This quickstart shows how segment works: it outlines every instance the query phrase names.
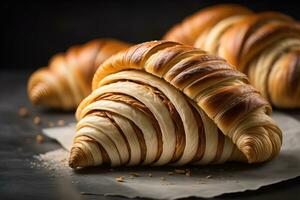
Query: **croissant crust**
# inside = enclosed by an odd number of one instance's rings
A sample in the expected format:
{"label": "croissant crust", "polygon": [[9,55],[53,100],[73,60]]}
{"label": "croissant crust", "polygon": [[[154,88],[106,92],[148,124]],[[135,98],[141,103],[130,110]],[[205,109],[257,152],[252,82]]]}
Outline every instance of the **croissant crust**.
{"label": "croissant crust", "polygon": [[102,39],[100,40],[94,40],[81,46],[73,46],[64,54],[56,54],[50,61],[48,67],[41,68],[32,74],[28,83],[28,94],[31,101],[34,105],[41,105],[47,107],[68,110],[76,108],[82,99],[88,95],[91,91],[91,86],[92,78],[98,66],[109,57],[115,53],[128,47],[129,47],[129,44],[116,40],[110,39]]}
{"label": "croissant crust", "polygon": [[136,45],[111,57],[99,67],[93,79],[93,92],[81,102],[77,110],[76,115],[78,121],[76,134],[70,155],[69,164],[72,168],[108,164],[113,166],[124,165],[163,165],[167,164],[182,165],[190,163],[203,165],[207,164],[222,163],[228,161],[238,161],[252,163],[269,160],[278,154],[281,146],[282,138],[280,129],[270,117],[271,107],[267,101],[249,84],[246,76],[235,69],[224,60],[216,56],[210,55],[202,50],[172,42],[164,41],[153,41]]}
{"label": "croissant crust", "polygon": [[274,105],[281,108],[300,108],[300,66],[299,62],[300,40],[300,24],[290,17],[280,13],[275,12],[253,13],[245,8],[240,6],[228,4],[230,5],[220,5],[206,8],[187,18],[180,24],[173,27],[164,37],[165,39],[180,42],[204,49],[213,54],[218,55],[224,58],[239,70],[247,74],[251,83],[260,91],[262,95],[266,98]]}

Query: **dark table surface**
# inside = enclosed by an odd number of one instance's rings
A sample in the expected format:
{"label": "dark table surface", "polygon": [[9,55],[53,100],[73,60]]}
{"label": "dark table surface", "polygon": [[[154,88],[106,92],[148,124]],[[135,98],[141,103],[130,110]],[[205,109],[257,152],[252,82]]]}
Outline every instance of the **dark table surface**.
{"label": "dark table surface", "polygon": [[[36,140],[36,135],[41,133],[41,128],[47,127],[47,122],[56,122],[60,119],[64,119],[67,122],[73,120],[73,112],[67,113],[32,108],[27,98],[26,89],[26,85],[30,72],[26,71],[2,71],[0,74],[0,167],[0,198],[3,199],[99,199],[126,199],[119,197],[111,197],[87,195],[82,195],[71,179],[51,176],[49,170],[41,168],[39,169],[33,168],[31,164],[34,155],[56,149],[60,147],[56,142],[46,138],[44,142],[40,144]],[[297,178],[269,186],[263,187],[255,191],[248,191],[240,193],[226,194],[212,199],[300,199],[300,177]],[[29,117],[23,118],[18,115],[19,106],[24,106],[28,108],[30,112]],[[33,122],[33,117],[39,115],[42,120],[42,124],[37,126]],[[289,111],[294,117],[300,120],[300,112],[299,111]]]}

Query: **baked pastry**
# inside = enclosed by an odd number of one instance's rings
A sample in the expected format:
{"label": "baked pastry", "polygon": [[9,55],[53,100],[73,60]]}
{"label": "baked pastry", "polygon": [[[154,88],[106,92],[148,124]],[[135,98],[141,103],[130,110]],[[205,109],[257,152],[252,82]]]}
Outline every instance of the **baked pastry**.
{"label": "baked pastry", "polygon": [[222,58],[208,54],[199,49],[173,42],[163,41],[153,41],[136,45],[111,57],[98,68],[93,79],[93,92],[81,102],[75,115],[78,121],[76,134],[70,154],[69,165],[73,168],[108,164],[112,166],[127,165],[163,165],[167,164],[182,165],[190,163],[203,165],[207,164],[222,163],[229,161],[238,161],[252,163],[261,162],[271,159],[279,153],[282,140],[281,131],[271,117],[271,105],[248,82],[246,75],[234,69]]}
{"label": "baked pastry", "polygon": [[28,83],[28,94],[31,101],[34,105],[41,105],[46,107],[67,110],[71,110],[76,108],[83,98],[87,96],[91,91],[91,84],[94,73],[100,64],[109,57],[119,51],[129,47],[128,43],[123,42],[113,39],[100,39],[91,41],[81,46],[73,46],[64,54],[58,54],[51,58],[48,67],[41,68],[32,74]]}
{"label": "baked pastry", "polygon": [[274,106],[282,108],[300,108],[300,65],[299,61],[300,55],[300,24],[290,17],[277,12],[268,12],[253,14],[247,9],[243,7],[235,5],[218,5],[203,10],[189,17],[180,24],[175,26],[164,36],[164,39],[176,41],[192,45],[204,49],[213,54],[219,55],[225,59],[239,70],[248,75],[250,81]]}

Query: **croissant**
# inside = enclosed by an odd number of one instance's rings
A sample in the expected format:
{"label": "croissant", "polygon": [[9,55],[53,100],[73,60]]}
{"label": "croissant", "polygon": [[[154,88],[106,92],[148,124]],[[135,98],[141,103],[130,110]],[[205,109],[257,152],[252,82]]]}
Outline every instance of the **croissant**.
{"label": "croissant", "polygon": [[251,84],[259,90],[263,96],[269,100],[275,106],[281,108],[300,108],[300,65],[299,61],[300,55],[300,25],[290,17],[277,12],[267,12],[254,14],[246,8],[236,5],[218,5],[203,10],[189,17],[180,24],[173,27],[164,37],[164,39],[176,41],[195,46],[204,49],[213,54],[219,55],[225,59],[239,70],[248,75]]}
{"label": "croissant", "polygon": [[76,112],[76,117],[78,121],[73,145],[70,154],[69,165],[73,168],[107,164],[113,166],[125,165],[129,166],[140,165],[183,165],[188,163],[201,165],[221,163],[228,161],[237,161],[251,163],[261,162],[271,159],[279,153],[282,141],[282,133],[270,116],[272,109],[270,105],[248,81],[247,76],[236,70],[222,58],[208,54],[202,50],[174,42],[162,41],[152,41],[133,46],[113,56],[102,64],[95,73],[92,84],[93,92],[81,102]]}
{"label": "croissant", "polygon": [[91,84],[94,73],[99,65],[110,56],[130,46],[129,44],[113,39],[101,39],[91,41],[81,46],[73,46],[64,54],[56,54],[50,61],[48,67],[41,68],[32,74],[28,83],[28,94],[31,101],[34,105],[41,105],[47,107],[66,110],[75,109],[84,97],[86,97],[91,91]]}

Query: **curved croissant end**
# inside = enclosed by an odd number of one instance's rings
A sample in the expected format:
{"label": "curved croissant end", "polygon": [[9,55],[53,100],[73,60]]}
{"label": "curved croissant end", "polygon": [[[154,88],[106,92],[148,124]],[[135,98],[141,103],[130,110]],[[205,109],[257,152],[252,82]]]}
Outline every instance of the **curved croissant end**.
{"label": "curved croissant end", "polygon": [[[182,42],[188,44],[204,49],[213,54],[218,55],[224,58],[239,70],[247,74],[251,83],[275,106],[283,108],[300,108],[300,65],[299,61],[300,37],[300,25],[290,17],[279,13],[272,12],[268,12],[257,14],[251,14],[243,9],[238,8],[234,5],[219,5],[202,10],[183,21],[180,25],[176,25],[164,37],[169,40]],[[226,11],[231,9],[231,13]],[[228,16],[223,14],[228,12]],[[213,18],[207,16],[214,16]]]}
{"label": "curved croissant end", "polygon": [[125,48],[129,47],[129,44],[119,41],[111,39],[103,39],[101,40],[94,40],[84,45],[71,47],[65,54],[58,54],[53,57],[49,63],[49,66],[38,70],[31,75],[28,84],[28,94],[31,101],[34,105],[41,105],[46,107],[62,109],[66,110],[75,109],[82,99],[88,95],[91,91],[91,84],[93,75],[99,65],[104,62],[107,58]]}
{"label": "curved croissant end", "polygon": [[140,44],[132,47],[111,57],[100,66],[95,74],[93,81],[93,92],[81,102],[76,113],[78,121],[76,134],[70,155],[69,164],[72,168],[109,164],[113,166],[126,165],[163,165],[167,164],[182,165],[189,163],[205,165],[230,161],[238,161],[251,163],[269,160],[278,154],[281,146],[282,137],[280,129],[270,117],[271,107],[267,101],[249,84],[246,76],[233,68],[223,59],[208,54],[202,50],[167,41],[154,41]]}

